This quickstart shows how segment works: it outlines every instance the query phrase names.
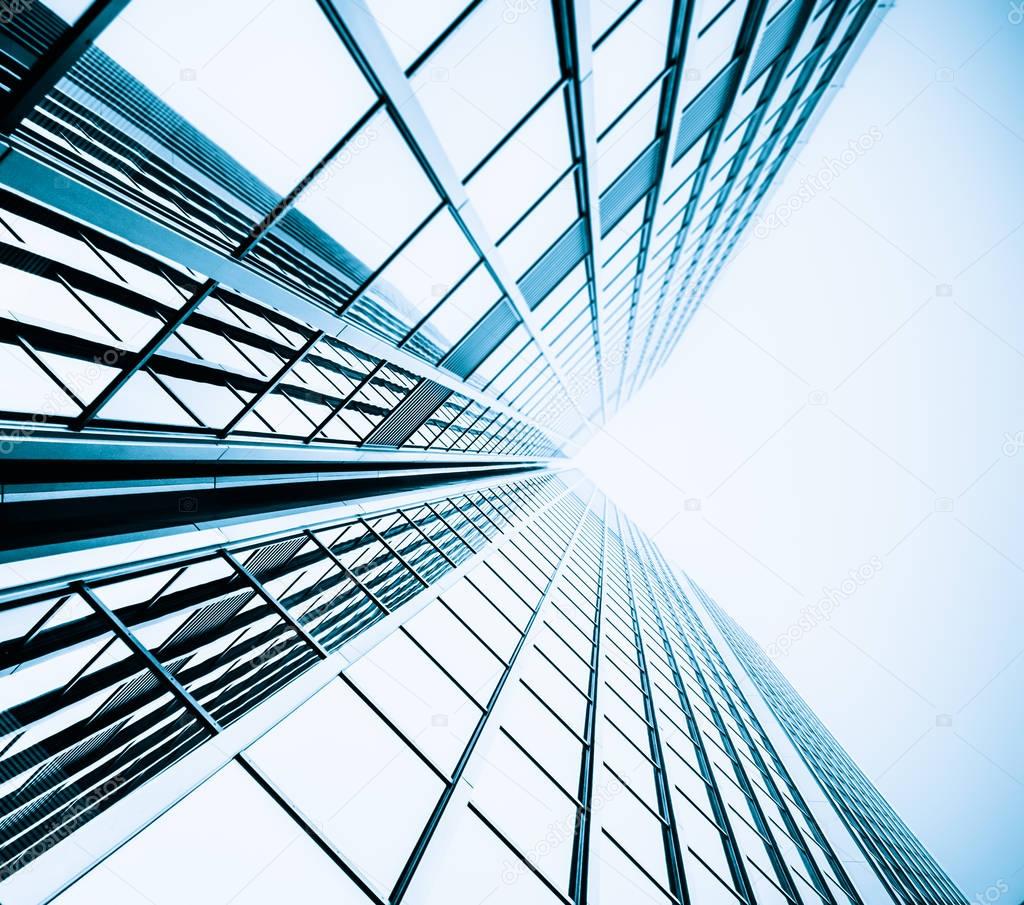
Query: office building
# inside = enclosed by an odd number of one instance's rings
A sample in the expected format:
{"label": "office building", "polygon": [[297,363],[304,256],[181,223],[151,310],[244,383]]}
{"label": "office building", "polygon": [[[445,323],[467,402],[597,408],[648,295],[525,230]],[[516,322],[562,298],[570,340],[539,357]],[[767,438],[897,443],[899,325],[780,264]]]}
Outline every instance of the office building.
{"label": "office building", "polygon": [[281,0],[271,3],[134,0],[9,0],[0,12],[0,460],[3,464],[0,572],[0,902],[48,902],[570,902],[787,903],[962,902],[954,888],[875,792],[843,786],[863,779],[790,691],[758,662],[741,635],[568,460],[670,356],[704,296],[885,9],[874,0],[707,0],[700,2]]}

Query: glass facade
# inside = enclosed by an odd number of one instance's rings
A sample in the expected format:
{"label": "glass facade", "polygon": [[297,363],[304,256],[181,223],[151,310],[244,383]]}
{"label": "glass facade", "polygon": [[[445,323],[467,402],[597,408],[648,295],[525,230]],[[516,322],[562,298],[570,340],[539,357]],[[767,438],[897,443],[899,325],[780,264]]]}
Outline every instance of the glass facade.
{"label": "glass facade", "polygon": [[966,900],[943,870],[761,649],[739,625],[701,589],[691,582],[692,587],[779,721],[810,770],[833,802],[866,856],[897,902],[939,902],[962,903]]}
{"label": "glass facade", "polygon": [[[0,896],[6,902],[271,902],[290,892],[306,901],[382,902],[585,901],[793,903],[960,902],[955,888],[785,683],[756,662],[751,646],[700,591],[689,592],[652,543],[576,471],[477,482],[442,495],[403,493],[357,513],[339,510],[279,532],[51,577],[4,591],[3,836]],[[800,787],[790,769],[802,756],[847,823],[824,828],[817,788]],[[874,844],[871,858],[889,893],[850,875],[854,842]],[[708,606],[755,682],[756,692],[726,662],[709,629]],[[793,742],[771,738],[750,698],[758,692],[780,722]]]}
{"label": "glass facade", "polygon": [[428,902],[787,903],[963,902],[961,895],[793,693],[733,626],[567,459],[664,364],[756,210],[885,9],[878,0],[281,0],[260,6],[237,0],[9,0],[0,11],[0,550],[0,903]]}
{"label": "glass facade", "polygon": [[[272,433],[312,442],[457,448],[547,456],[582,442],[663,364],[782,168],[885,7],[876,0],[640,0],[631,3],[517,0],[416,3],[406,0],[282,0],[255,11],[243,0],[177,2],[172,13],[158,0],[22,3],[0,22],[0,78],[5,96],[2,219],[3,285],[16,304],[5,322],[3,372],[26,382],[26,393],[2,404],[14,420],[40,416],[81,429],[143,422],[202,435]],[[400,429],[375,431],[384,415],[414,393]],[[16,301],[38,295],[46,306],[25,311]]]}

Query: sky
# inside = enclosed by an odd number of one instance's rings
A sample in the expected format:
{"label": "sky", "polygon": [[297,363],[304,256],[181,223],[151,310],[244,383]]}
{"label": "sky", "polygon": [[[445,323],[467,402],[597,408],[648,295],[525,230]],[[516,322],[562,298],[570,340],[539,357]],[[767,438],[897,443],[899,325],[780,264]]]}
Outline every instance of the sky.
{"label": "sky", "polygon": [[[1024,259],[1024,5],[1003,0],[900,0],[885,18],[781,185],[769,198],[668,363],[584,450],[577,462],[697,581],[748,629],[973,902],[1024,901],[1024,509],[1024,310],[1020,304]],[[800,629],[801,612],[825,598],[832,600],[830,617]]]}

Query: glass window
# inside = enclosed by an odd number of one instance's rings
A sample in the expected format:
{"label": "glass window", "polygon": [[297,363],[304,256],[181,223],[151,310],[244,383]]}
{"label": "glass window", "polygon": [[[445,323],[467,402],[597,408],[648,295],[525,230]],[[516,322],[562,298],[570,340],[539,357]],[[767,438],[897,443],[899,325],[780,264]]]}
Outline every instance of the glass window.
{"label": "glass window", "polygon": [[453,287],[477,260],[475,253],[449,209],[445,208],[432,219],[387,266],[373,285],[373,294],[388,300],[397,315],[412,327],[434,307]]}
{"label": "glass window", "polygon": [[633,0],[590,0],[591,30],[591,37],[595,43],[618,19],[630,6]]}
{"label": "glass window", "polygon": [[348,674],[376,705],[443,770],[453,769],[481,715],[453,682],[445,676],[411,640],[401,632],[395,632],[349,668]]}
{"label": "glass window", "polygon": [[479,265],[440,305],[421,329],[438,351],[435,361],[466,333],[501,296],[501,291],[485,266]]}
{"label": "glass window", "polygon": [[340,680],[335,680],[252,746],[250,752],[254,760],[283,792],[381,892],[388,892],[394,884],[434,806],[443,787],[439,778]]}
{"label": "glass window", "polygon": [[485,0],[412,76],[412,87],[460,176],[464,176],[529,110],[560,77],[550,4],[527,5],[520,14],[503,0]]}
{"label": "glass window", "polygon": [[603,132],[634,98],[655,78],[665,65],[665,51],[672,3],[667,0],[645,0],[638,9],[634,10],[597,49],[594,54],[596,128],[599,133]]}
{"label": "glass window", "polygon": [[469,197],[490,235],[495,240],[504,234],[512,224],[569,166],[571,160],[563,91],[555,93],[495,154],[466,185]]}
{"label": "glass window", "polygon": [[553,905],[560,901],[498,837],[491,829],[464,804],[450,808],[435,835],[405,899],[411,905],[483,905]]}
{"label": "glass window", "polygon": [[[407,69],[429,45],[455,18],[465,8],[467,0],[393,0],[363,0],[373,15],[384,37],[403,70]],[[354,11],[360,11],[360,4],[353,7]]]}
{"label": "glass window", "polygon": [[[374,93],[313,0],[255,5],[243,0],[180,0],[171,7],[161,0],[135,0],[98,38],[96,44],[199,130],[281,195],[296,185],[374,102]],[[309,87],[330,86],[329,95]]]}
{"label": "glass window", "polygon": [[139,905],[179,905],[183,902],[231,902],[235,905],[272,905],[284,901],[321,901],[327,899],[347,905],[364,905],[366,897],[283,810],[234,763],[223,769],[54,900],[59,905],[94,905],[99,902]]}
{"label": "glass window", "polygon": [[296,209],[307,216],[348,252],[369,268],[376,268],[426,217],[439,200],[433,188],[386,111],[381,111],[374,116],[298,199]]}
{"label": "glass window", "polygon": [[571,224],[579,216],[574,178],[570,173],[554,188],[498,247],[506,263],[516,277],[521,276],[554,242]]}
{"label": "glass window", "polygon": [[603,193],[655,138],[660,98],[660,86],[654,86],[622,117],[597,145],[598,160],[597,165],[599,191]]}
{"label": "glass window", "polygon": [[[667,905],[669,900],[606,835],[599,839],[598,856],[599,886],[602,898],[612,902],[628,902],[640,905]],[[702,899],[690,899],[694,901],[703,903]],[[621,790],[618,794],[629,794]]]}
{"label": "glass window", "polygon": [[557,887],[568,888],[569,872],[574,840],[573,831],[577,810],[566,794],[557,788],[503,732],[492,734],[490,743],[480,749],[470,779],[473,785],[472,800],[515,846],[532,860]]}

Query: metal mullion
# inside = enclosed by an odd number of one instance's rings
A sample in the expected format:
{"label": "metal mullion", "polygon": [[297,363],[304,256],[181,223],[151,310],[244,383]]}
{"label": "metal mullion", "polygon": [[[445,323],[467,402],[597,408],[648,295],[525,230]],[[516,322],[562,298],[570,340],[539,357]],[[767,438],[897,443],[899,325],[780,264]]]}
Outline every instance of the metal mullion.
{"label": "metal mullion", "polygon": [[568,790],[561,783],[506,727],[500,725],[499,730],[537,769],[576,807],[577,812],[583,810],[584,806],[581,801]]}
{"label": "metal mullion", "polygon": [[442,514],[435,509],[431,503],[425,501],[424,507],[432,513],[438,521],[442,524],[473,554],[478,552],[450,523]]}
{"label": "metal mullion", "polygon": [[531,107],[505,134],[478,163],[474,165],[463,179],[463,183],[467,184],[514,138],[516,134],[527,122],[536,113],[560,90],[568,85],[568,79],[562,78],[555,82]]}
{"label": "metal mullion", "polygon": [[[473,403],[471,398],[465,396],[465,404],[460,407],[452,417],[439,428],[434,425],[429,425],[438,432],[423,448],[431,449],[436,446],[444,435]],[[448,406],[456,404],[455,399],[456,393],[446,399],[440,405],[416,431],[423,430],[433,420],[443,420],[437,415]]]}
{"label": "metal mullion", "polygon": [[[605,269],[618,254],[635,238],[642,232],[643,224],[632,231],[616,248],[612,253],[607,256],[601,264],[601,270]],[[642,155],[654,142],[653,139],[644,149],[638,157]],[[635,157],[626,168],[627,170],[636,159]]]}
{"label": "metal mullion", "polygon": [[552,0],[553,20],[562,73],[569,81],[569,89],[566,93],[566,123],[574,159],[580,164],[577,176],[580,207],[587,226],[588,253],[585,262],[597,380],[602,421],[607,419],[607,397],[602,359],[605,348],[605,300],[598,284],[600,265],[598,260],[601,238],[599,193],[594,171],[597,151],[592,63],[593,55],[589,4],[584,0]]}
{"label": "metal mullion", "polygon": [[[451,782],[444,790],[395,884],[389,897],[390,905],[398,905],[408,890],[417,869],[422,862],[426,850],[441,820],[481,736],[497,701],[536,621],[538,616],[558,578],[562,564],[570,551],[583,520],[577,526],[562,558],[555,570],[544,592],[535,607],[508,661],[508,666],[499,678],[488,701],[487,709],[481,716],[453,772]],[[573,497],[570,491],[547,505],[543,511],[547,511]],[[584,512],[590,502],[584,503]]]}
{"label": "metal mullion", "polygon": [[592,643],[591,638],[587,633],[568,617],[568,616],[552,599],[552,607],[558,612],[559,612],[569,625],[576,629],[588,644]]}
{"label": "metal mullion", "polygon": [[296,617],[274,595],[270,594],[262,584],[227,548],[223,548],[220,552],[223,559],[233,568],[237,575],[247,581],[258,596],[262,598],[297,634],[302,641],[306,642],[321,659],[326,659],[331,655],[300,623]]}
{"label": "metal mullion", "polygon": [[[305,176],[273,207],[271,211],[252,227],[249,233],[233,252],[233,256],[240,259],[248,254],[263,237],[267,235],[272,227],[282,220],[285,215],[294,205],[300,195],[332,162],[348,143],[384,106],[383,101],[378,97],[370,106],[345,132],[326,153],[316,162]],[[334,275],[327,267],[328,274]]]}
{"label": "metal mullion", "polygon": [[218,438],[225,439],[238,424],[255,408],[258,403],[271,394],[292,369],[299,363],[323,336],[323,331],[316,330],[299,349],[295,351],[292,357],[286,361],[276,374],[249,401],[217,434]]}
{"label": "metal mullion", "polygon": [[587,660],[562,636],[560,632],[556,629],[545,619],[543,623],[561,643],[565,646],[567,650],[579,659],[581,663],[589,667]]}
{"label": "metal mullion", "polygon": [[640,89],[636,95],[597,136],[597,141],[601,143],[611,132],[645,96],[652,88],[671,74],[673,67],[669,65],[665,65],[653,78]]}
{"label": "metal mullion", "polygon": [[[482,550],[490,544],[490,540],[457,504],[453,498],[446,497],[442,500],[436,501],[436,505],[440,508],[443,503],[447,503],[458,515],[466,524],[468,528],[464,528],[467,537],[473,537],[469,530],[470,529],[482,538]],[[449,517],[452,517],[450,512]]]}
{"label": "metal mullion", "polygon": [[[393,122],[436,191],[451,204],[454,216],[466,239],[483,261],[492,277],[513,305],[526,332],[531,336],[555,377],[569,397],[568,379],[545,341],[514,275],[507,271],[503,260],[484,230],[460,181],[415,94],[408,78],[398,65],[376,23],[355,0],[317,0],[332,26],[358,66],[386,103]],[[583,413],[572,403],[582,423],[587,424]]]}
{"label": "metal mullion", "polygon": [[[548,198],[559,186],[564,179],[575,172],[580,165],[576,162],[572,162],[569,166],[560,172],[553,180],[516,220],[495,240],[495,245],[499,246]],[[561,237],[568,230],[563,230],[550,246],[540,253],[536,260],[540,260]],[[577,222],[575,220],[567,229]]]}
{"label": "metal mullion", "polygon": [[746,855],[746,859],[760,875],[786,899],[792,905],[800,905],[800,901],[788,893],[778,884],[777,880],[769,875],[750,855]]}
{"label": "metal mullion", "polygon": [[655,781],[659,802],[659,809],[665,818],[663,833],[667,869],[670,887],[674,895],[686,905],[690,900],[685,878],[680,840],[664,767],[661,735],[654,712],[646,666],[645,648],[636,613],[634,584],[632,575],[630,551],[626,549],[621,517],[616,509],[619,543],[621,548],[625,580],[633,618],[637,660],[640,671],[640,680],[651,725],[648,729],[648,741],[656,766]]}
{"label": "metal mullion", "polygon": [[603,835],[611,841],[615,846],[641,873],[647,879],[663,894],[676,905],[686,905],[690,901],[687,893],[682,899],[663,886],[625,847],[602,825],[601,830]]}
{"label": "metal mullion", "polygon": [[650,719],[637,711],[635,707],[619,692],[611,682],[605,680],[603,684],[619,699],[628,710],[649,728],[654,728]]}
{"label": "metal mullion", "polygon": [[494,610],[496,614],[518,633],[521,633],[521,629],[494,601],[490,599],[490,596],[473,581],[471,576],[467,575],[466,580],[483,598]]}
{"label": "metal mullion", "polygon": [[[680,319],[673,322],[673,315],[670,314],[659,333],[659,337],[656,344],[656,351],[663,346],[666,350],[670,350],[677,341],[681,331],[688,322],[689,318],[685,315]],[[829,33],[825,41],[830,40],[836,29],[841,22],[847,9],[849,0],[838,0],[833,6],[830,11],[831,28],[829,28],[830,22],[826,22],[819,31],[818,38],[815,47],[808,55],[809,58],[821,43],[823,34],[824,35],[827,29]],[[688,223],[684,223],[677,238],[677,249],[673,254],[673,258],[671,268],[662,289],[662,298],[666,293],[666,288],[678,262],[679,254],[684,241],[684,233],[688,227]],[[747,67],[752,59],[752,46],[748,51],[746,64],[745,64],[736,85],[742,84]],[[786,54],[789,58],[794,53],[799,40],[794,40],[790,49]],[[707,160],[711,159],[713,152],[717,150],[717,143],[710,157],[707,153],[707,148],[702,155],[702,163]],[[652,371],[652,367],[650,363],[645,371],[644,380]],[[799,90],[801,93],[806,86],[806,82],[797,81],[800,86]],[[659,350],[656,357],[660,360],[662,358],[662,354]],[[648,361],[652,362],[655,360],[655,356],[651,356]],[[730,99],[728,106],[732,107],[733,99]],[[786,107],[784,103],[777,113]],[[773,91],[778,91],[778,82]],[[787,113],[787,117],[792,114],[792,109]],[[777,129],[773,136],[781,131],[781,129]],[[778,81],[780,84],[783,76],[780,76]],[[809,73],[808,79],[814,73]],[[806,29],[806,18],[805,20],[804,29]],[[649,331],[650,336],[654,331]],[[689,201],[686,206],[689,207]]]}
{"label": "metal mullion", "polygon": [[506,669],[510,666],[509,662],[497,652],[490,643],[483,638],[453,607],[444,600],[442,596],[438,596],[437,600],[466,631],[495,659]]}
{"label": "metal mullion", "polygon": [[[409,235],[398,244],[357,288],[348,299],[338,308],[337,313],[341,314],[363,299],[375,282],[387,268],[391,264],[403,254],[411,244],[425,229],[441,211],[448,207],[448,203],[443,200],[436,204],[412,231]],[[384,104],[378,101],[374,108],[375,113],[384,108]]]}
{"label": "metal mullion", "polygon": [[562,669],[550,656],[543,651],[538,644],[534,643],[533,647],[542,658],[576,691],[589,703],[592,699],[589,693],[580,688]]}
{"label": "metal mullion", "polygon": [[476,272],[478,268],[483,266],[483,262],[478,258],[476,263],[471,266],[444,294],[439,300],[435,303],[410,326],[402,339],[396,343],[396,348],[404,348],[420,331],[430,319],[470,278]]}
{"label": "metal mullion", "polygon": [[705,867],[712,876],[738,901],[742,903],[748,903],[752,901],[740,894],[727,883],[719,874],[717,870],[713,867],[694,849],[688,846],[688,851],[701,865]]}
{"label": "metal mullion", "polygon": [[638,277],[630,303],[630,312],[616,392],[616,409],[621,405],[622,393],[632,346],[637,306],[642,290],[652,232],[659,205],[661,188],[671,163],[670,143],[675,131],[676,108],[679,102],[682,73],[689,41],[695,4],[687,3],[685,8],[675,5],[670,25],[667,45],[665,79],[662,85],[655,133],[659,146],[655,168],[656,179],[646,198],[638,256]]}
{"label": "metal mullion", "polygon": [[0,121],[0,132],[11,135],[36,105],[71,69],[80,57],[106,27],[128,5],[128,0],[94,0],[81,14],[33,63],[12,92]]}
{"label": "metal mullion", "polygon": [[[464,437],[468,438],[468,436],[476,427],[480,420],[492,410],[486,407],[481,407],[481,411],[467,424],[463,425],[455,434],[454,438],[443,448],[447,451],[451,451]],[[469,411],[472,405],[482,406],[480,402],[476,400],[471,400],[469,405],[462,412]],[[467,440],[467,448],[475,441],[475,437],[474,440]]]}
{"label": "metal mullion", "polygon": [[[727,854],[730,864],[735,866],[742,881],[744,898],[753,901],[753,893],[739,847],[729,821],[724,802],[713,770],[709,767],[709,786],[713,793],[711,798],[713,810],[720,815],[726,826]],[[732,763],[743,784],[735,783],[743,795],[754,807],[754,812],[760,822],[764,822],[765,816],[749,785],[749,780],[743,767],[735,753],[722,747],[723,752]],[[668,638],[663,626],[660,611],[656,608],[663,645],[669,660],[669,664],[676,676],[675,684],[680,700],[688,706],[692,704],[682,682]],[[781,868],[780,872],[791,894],[799,900],[795,885],[772,833],[768,829],[768,834],[772,841],[770,856],[776,869]],[[705,735],[698,726],[694,743],[702,753],[705,761],[710,762],[704,742]],[[699,666],[696,671],[697,680],[702,686],[706,686],[706,681]],[[661,583],[660,576],[656,574],[656,581],[668,601],[667,589]],[[713,717],[717,713],[717,706],[713,702],[710,706]],[[628,525],[630,537],[637,538],[632,526]],[[686,649],[691,645],[684,635],[682,642]],[[645,577],[648,587],[653,599],[653,588]],[[721,734],[721,726],[713,719],[713,723]],[[688,718],[694,719],[692,713],[687,712]],[[834,902],[829,891],[829,901]],[[683,634],[681,624],[679,633]],[[733,747],[729,738],[729,747]]]}
{"label": "metal mullion", "polygon": [[15,338],[16,342],[31,360],[43,373],[47,377],[61,389],[75,405],[81,409],[85,406],[75,393],[46,364],[40,357],[30,343],[18,333]]}
{"label": "metal mullion", "polygon": [[172,400],[176,404],[192,419],[198,427],[207,430],[213,430],[178,396],[160,375],[157,371],[147,365],[143,370]]}
{"label": "metal mullion", "polygon": [[170,672],[149,649],[135,635],[127,626],[84,581],[74,581],[70,587],[90,605],[111,630],[148,669],[178,703],[213,737],[223,731],[223,727],[207,710]]}
{"label": "metal mullion", "polygon": [[519,682],[529,693],[579,744],[585,748],[588,746],[587,740],[571,727],[567,720],[562,716],[558,712],[545,698],[528,683],[524,678],[520,677]]}
{"label": "metal mullion", "polygon": [[379,896],[355,868],[351,866],[325,835],[289,800],[263,772],[247,753],[241,751],[233,758],[245,771],[304,832],[359,889],[368,899],[377,905],[386,905],[385,900]]}
{"label": "metal mullion", "polygon": [[405,625],[401,625],[398,630],[414,644],[420,651],[474,706],[482,712],[486,712],[486,707],[478,701],[475,695],[463,685],[439,659],[433,655],[427,647],[423,645]]}
{"label": "metal mullion", "polygon": [[452,22],[447,25],[414,60],[405,70],[406,77],[411,77],[414,73],[462,24],[479,7],[483,4],[484,0],[470,0]]}
{"label": "metal mullion", "polygon": [[409,517],[405,510],[400,508],[397,512],[413,529],[417,533],[424,538],[429,545],[453,568],[457,568],[458,564],[444,551],[442,547],[421,528],[413,519]]}
{"label": "metal mullion", "polygon": [[505,529],[501,528],[468,494],[464,494],[459,498],[464,499],[482,515],[488,523],[489,522],[498,534],[504,533]]}
{"label": "metal mullion", "polygon": [[380,532],[379,532],[363,518],[359,518],[358,522],[362,524],[376,538],[398,563],[402,565],[424,588],[429,587],[430,583],[393,547],[387,542]]}
{"label": "metal mullion", "polygon": [[658,821],[659,825],[666,826],[666,819],[653,807],[635,790],[630,785],[607,761],[602,761],[602,765],[623,787],[649,813]]}
{"label": "metal mullion", "polygon": [[[602,718],[630,745],[635,749],[638,754],[651,766],[656,778],[663,773],[663,767],[653,758],[649,752],[645,752],[641,746],[613,719],[605,713]],[[647,723],[648,734],[650,733],[650,727]]]}
{"label": "metal mullion", "polygon": [[312,443],[318,435],[322,433],[330,422],[334,420],[363,390],[371,380],[385,365],[385,360],[381,359],[358,381],[348,393],[343,396],[330,413],[302,442],[306,444]]}
{"label": "metal mullion", "polygon": [[172,317],[163,324],[143,347],[137,353],[128,353],[131,357],[131,362],[119,372],[75,418],[69,426],[73,430],[82,430],[96,415],[134,375],[148,364],[162,344],[191,316],[219,285],[216,281],[208,279],[193,294]]}
{"label": "metal mullion", "polygon": [[[60,283],[90,315],[115,342],[123,344],[124,340],[99,316],[93,308],[63,275],[59,267],[55,267],[53,272],[56,281]],[[95,251],[95,248],[83,232],[80,238]]]}
{"label": "metal mullion", "polygon": [[593,49],[596,51],[599,47],[632,13],[636,9],[645,1],[643,0],[633,0],[601,34],[593,41]]}
{"label": "metal mullion", "polygon": [[587,665],[589,670],[586,709],[584,721],[584,737],[587,743],[581,753],[578,797],[583,806],[575,823],[569,882],[570,895],[575,905],[585,905],[587,899],[592,819],[592,811],[595,765],[595,738],[596,734],[598,694],[600,685],[598,677],[601,653],[600,648],[604,590],[603,585],[608,534],[607,517],[609,505],[606,496],[603,500],[601,523],[601,547],[597,563],[597,584],[590,660]]}
{"label": "metal mullion", "polygon": [[543,886],[556,896],[559,900],[572,905],[572,900],[549,879],[542,870],[517,848],[518,847],[470,800],[467,804],[468,809],[504,844],[506,848],[540,880]]}

